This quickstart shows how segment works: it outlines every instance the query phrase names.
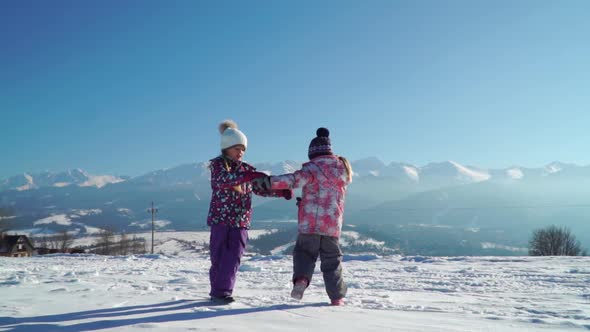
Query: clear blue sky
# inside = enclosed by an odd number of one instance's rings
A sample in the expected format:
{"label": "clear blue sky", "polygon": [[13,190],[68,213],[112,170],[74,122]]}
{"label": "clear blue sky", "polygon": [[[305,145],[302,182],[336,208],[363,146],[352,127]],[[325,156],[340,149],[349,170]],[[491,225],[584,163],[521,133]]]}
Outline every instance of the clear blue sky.
{"label": "clear blue sky", "polygon": [[492,168],[516,165],[535,167],[557,160],[585,165],[590,163],[590,0],[557,1],[425,1],[145,1],[0,1],[0,179],[23,172],[54,171],[80,167],[94,174],[137,175],[153,170],[206,160],[218,154],[219,138],[216,125],[225,118],[235,119],[250,140],[245,159],[251,162],[291,160],[306,161],[308,143],[319,125],[330,128],[334,151],[353,160],[375,155],[385,162],[400,161],[419,165],[446,160]]}

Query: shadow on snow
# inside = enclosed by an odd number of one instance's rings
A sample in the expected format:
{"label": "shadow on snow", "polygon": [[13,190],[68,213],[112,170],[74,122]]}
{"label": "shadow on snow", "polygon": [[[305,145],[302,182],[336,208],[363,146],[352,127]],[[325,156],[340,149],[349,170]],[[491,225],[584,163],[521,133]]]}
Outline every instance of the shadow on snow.
{"label": "shadow on snow", "polygon": [[[321,303],[297,304],[293,305],[287,304],[280,304],[268,306],[241,308],[234,308],[230,305],[224,306],[215,305],[208,301],[184,300],[173,301],[161,303],[84,311],[60,314],[17,318],[11,317],[0,317],[0,330],[9,332],[68,331],[76,332],[81,331],[90,331],[129,326],[138,324],[159,323],[196,320],[229,315],[235,315],[278,310],[296,309],[306,307],[319,307],[328,305]],[[189,310],[196,309],[201,307],[212,307],[212,311],[198,311],[165,313],[170,311]],[[92,319],[92,321],[70,325],[58,324],[62,322]],[[126,318],[130,315],[150,315],[148,316],[133,318]]]}

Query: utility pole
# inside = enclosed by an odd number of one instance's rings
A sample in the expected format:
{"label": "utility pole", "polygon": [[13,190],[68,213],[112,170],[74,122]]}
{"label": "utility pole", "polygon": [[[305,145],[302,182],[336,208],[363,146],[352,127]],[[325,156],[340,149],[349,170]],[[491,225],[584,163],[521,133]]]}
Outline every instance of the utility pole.
{"label": "utility pole", "polygon": [[155,215],[158,211],[158,209],[156,209],[155,210],[153,200],[151,203],[151,208],[146,211],[149,213],[151,213],[152,219],[152,228],[151,247],[151,254],[155,253],[154,252],[154,238],[155,226],[154,222],[155,218]]}

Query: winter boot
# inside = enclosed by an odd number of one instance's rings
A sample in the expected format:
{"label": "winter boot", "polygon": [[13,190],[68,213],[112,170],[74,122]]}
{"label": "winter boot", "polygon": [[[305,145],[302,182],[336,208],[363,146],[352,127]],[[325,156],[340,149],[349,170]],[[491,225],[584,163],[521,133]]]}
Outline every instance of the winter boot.
{"label": "winter boot", "polygon": [[344,298],[339,298],[341,299],[335,299],[331,300],[331,305],[334,306],[340,306],[344,305]]}
{"label": "winter boot", "polygon": [[294,283],[293,288],[291,293],[291,297],[298,300],[302,300],[303,294],[308,285],[308,284],[307,280],[303,279],[299,279]]}
{"label": "winter boot", "polygon": [[229,304],[235,301],[235,299],[231,296],[227,295],[225,296],[211,296],[211,302],[216,305],[222,305]]}

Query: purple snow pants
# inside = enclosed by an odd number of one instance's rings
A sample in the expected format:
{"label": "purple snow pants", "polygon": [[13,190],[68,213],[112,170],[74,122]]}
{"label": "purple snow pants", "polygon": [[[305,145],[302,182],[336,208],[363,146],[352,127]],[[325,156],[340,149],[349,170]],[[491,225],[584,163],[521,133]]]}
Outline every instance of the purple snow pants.
{"label": "purple snow pants", "polygon": [[236,275],[241,262],[241,258],[245,250],[248,239],[247,229],[243,228],[235,228],[222,224],[215,224],[211,226],[210,239],[210,258],[211,262],[210,275],[210,286],[211,284],[210,296],[220,297],[232,295],[236,279]]}

